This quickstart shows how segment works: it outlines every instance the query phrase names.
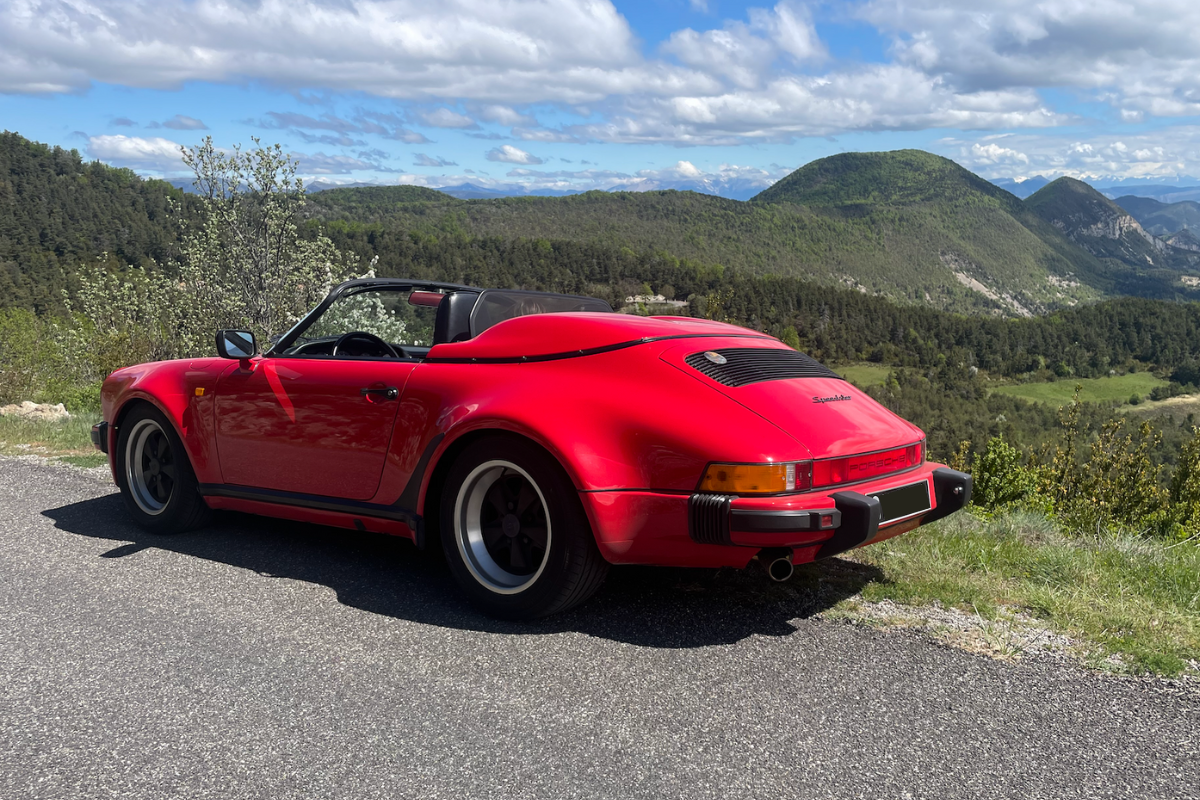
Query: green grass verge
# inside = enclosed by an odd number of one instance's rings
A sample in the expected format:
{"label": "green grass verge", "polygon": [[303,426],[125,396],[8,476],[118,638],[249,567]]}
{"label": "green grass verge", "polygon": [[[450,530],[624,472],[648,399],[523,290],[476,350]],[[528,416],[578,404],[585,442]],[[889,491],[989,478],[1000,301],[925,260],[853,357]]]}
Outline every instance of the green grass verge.
{"label": "green grass verge", "polygon": [[47,456],[86,456],[99,455],[91,443],[90,434],[91,426],[100,420],[99,414],[77,414],[64,421],[34,421],[11,416],[0,417],[0,454],[35,454]]}
{"label": "green grass verge", "polygon": [[833,368],[833,370],[861,388],[873,385],[881,385],[886,382],[887,377],[893,368],[874,364],[856,364]]}
{"label": "green grass verge", "polygon": [[74,466],[89,468],[108,465],[108,456],[102,453],[97,452],[90,454],[59,456],[58,461],[70,464]]}
{"label": "green grass verge", "polygon": [[1094,646],[1093,659],[1098,664],[1111,654],[1119,655],[1129,671],[1175,676],[1200,659],[1200,547],[1194,542],[1172,543],[1127,536],[1098,539],[1065,538],[1045,516],[1015,511],[986,521],[963,512],[943,522],[852,553],[852,560],[880,568],[885,578],[865,585],[860,596],[865,601],[891,600],[911,605],[924,605],[935,601],[994,619],[999,605],[1019,608],[1043,621],[1050,628]]}
{"label": "green grass verge", "polygon": [[1126,403],[1134,393],[1146,398],[1155,387],[1168,385],[1166,381],[1144,372],[1090,379],[1064,379],[1051,382],[1003,385],[996,387],[991,391],[1024,399],[1029,401],[1062,405],[1070,402],[1077,385],[1083,386],[1080,396],[1084,402],[1104,403],[1109,402]]}

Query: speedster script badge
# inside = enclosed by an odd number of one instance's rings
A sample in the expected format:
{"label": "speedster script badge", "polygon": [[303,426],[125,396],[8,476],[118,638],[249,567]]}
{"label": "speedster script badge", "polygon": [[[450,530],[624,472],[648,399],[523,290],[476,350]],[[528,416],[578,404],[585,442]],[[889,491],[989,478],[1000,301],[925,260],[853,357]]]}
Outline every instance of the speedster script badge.
{"label": "speedster script badge", "polygon": [[839,395],[824,397],[816,396],[812,397],[812,403],[821,403],[821,404],[833,402],[845,401],[849,401],[853,398],[847,395]]}

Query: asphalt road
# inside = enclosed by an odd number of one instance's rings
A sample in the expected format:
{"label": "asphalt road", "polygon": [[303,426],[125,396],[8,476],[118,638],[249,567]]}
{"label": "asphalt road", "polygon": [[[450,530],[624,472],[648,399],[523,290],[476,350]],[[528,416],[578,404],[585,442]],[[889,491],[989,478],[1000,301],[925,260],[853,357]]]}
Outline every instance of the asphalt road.
{"label": "asphalt road", "polygon": [[1067,798],[1200,796],[1200,692],[1166,682],[1100,677],[1054,662],[1008,665],[940,646],[917,634],[869,630],[812,617],[822,606],[804,586],[774,587],[738,574],[705,580],[675,570],[617,569],[600,595],[578,611],[534,626],[495,623],[472,612],[453,590],[444,565],[386,537],[230,515],[213,529],[169,538],[152,538],[129,524],[113,487],[82,471],[0,458],[0,798],[615,798]]}

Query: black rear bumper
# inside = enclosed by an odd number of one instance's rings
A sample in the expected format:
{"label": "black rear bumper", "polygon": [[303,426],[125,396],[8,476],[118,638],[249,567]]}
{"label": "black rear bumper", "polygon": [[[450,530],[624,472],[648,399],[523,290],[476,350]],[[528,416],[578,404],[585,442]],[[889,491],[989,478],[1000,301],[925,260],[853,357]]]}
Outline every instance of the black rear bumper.
{"label": "black rear bumper", "polygon": [[[880,499],[851,490],[831,494],[835,509],[793,510],[744,510],[731,508],[732,496],[696,494],[689,499],[689,534],[694,541],[705,544],[739,545],[737,533],[778,535],[780,540],[769,547],[819,547],[814,559],[831,557],[871,541],[879,534],[882,512]],[[971,498],[972,480],[970,475],[947,468],[939,468],[932,471],[934,506],[932,510],[917,516],[922,524],[946,517],[964,507]],[[811,531],[832,530],[832,537],[816,543],[811,542]],[[789,533],[802,534],[798,541],[789,541]],[[768,546],[761,542],[750,546]]]}
{"label": "black rear bumper", "polygon": [[933,471],[934,490],[937,506],[923,518],[923,524],[944,518],[966,506],[970,501],[973,485],[972,475],[947,468],[940,468]]}

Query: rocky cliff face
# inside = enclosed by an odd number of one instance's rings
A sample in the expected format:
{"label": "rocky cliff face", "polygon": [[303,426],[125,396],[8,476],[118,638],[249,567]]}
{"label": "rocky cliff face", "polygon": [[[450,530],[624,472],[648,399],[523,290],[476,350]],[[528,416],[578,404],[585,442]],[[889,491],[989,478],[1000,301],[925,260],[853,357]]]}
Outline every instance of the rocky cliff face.
{"label": "rocky cliff face", "polygon": [[1066,231],[1071,238],[1078,242],[1080,237],[1102,237],[1115,240],[1119,240],[1129,236],[1139,236],[1149,244],[1152,249],[1161,253],[1167,251],[1167,244],[1161,240],[1145,231],[1139,223],[1129,214],[1123,212],[1103,214],[1090,225],[1077,228],[1073,231]]}
{"label": "rocky cliff face", "polygon": [[1083,182],[1064,177],[1053,182],[1029,198],[1026,203],[1046,220],[1083,248],[1097,257],[1117,260],[1135,267],[1173,268],[1183,266],[1175,262],[1187,256],[1145,230],[1138,221],[1122,208]]}

